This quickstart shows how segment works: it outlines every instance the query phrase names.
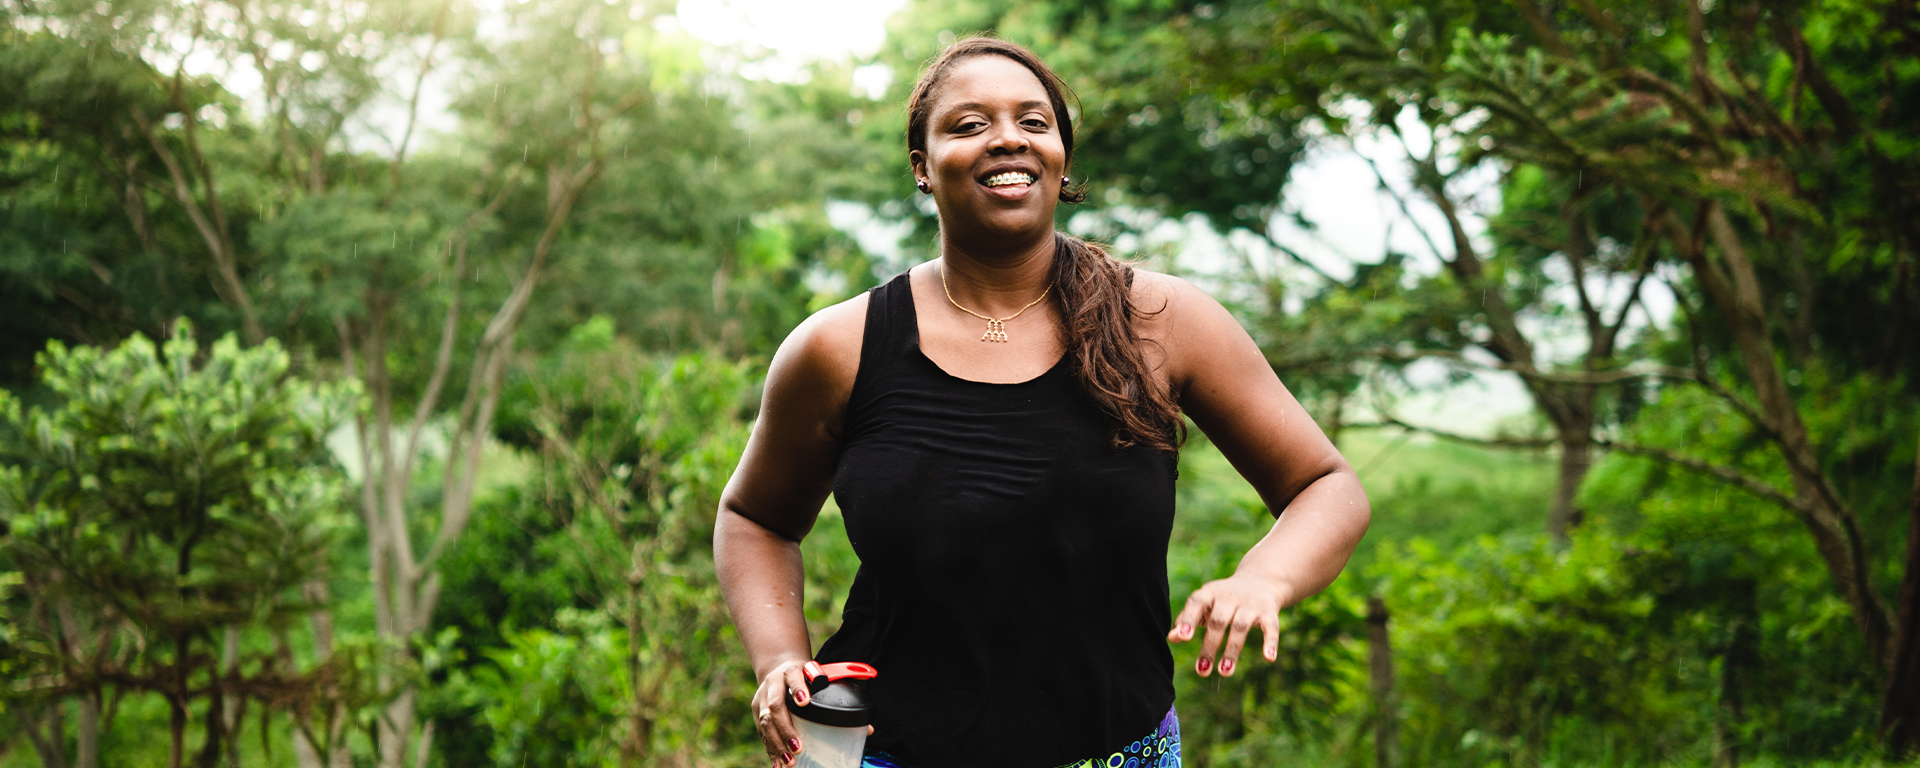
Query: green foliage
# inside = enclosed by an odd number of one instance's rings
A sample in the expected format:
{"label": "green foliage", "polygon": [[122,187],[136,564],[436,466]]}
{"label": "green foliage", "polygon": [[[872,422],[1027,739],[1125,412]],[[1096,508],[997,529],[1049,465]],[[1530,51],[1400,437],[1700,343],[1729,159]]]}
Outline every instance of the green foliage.
{"label": "green foliage", "polygon": [[[581,764],[599,764],[593,755],[718,758],[751,747],[751,720],[745,713],[752,680],[719,595],[711,558],[712,510],[745,440],[755,382],[750,365],[697,354],[668,357],[643,353],[604,316],[575,327],[566,342],[510,386],[502,416],[502,427],[540,455],[542,468],[534,480],[487,511],[501,522],[482,524],[471,552],[449,570],[451,593],[468,595],[445,602],[439,620],[462,631],[469,661],[454,677],[465,675],[474,687],[437,705],[453,731],[490,746],[491,759],[505,766],[565,740]],[[524,711],[562,701],[570,702],[553,727],[579,736],[527,741],[545,732],[520,718]],[[542,628],[565,616],[558,633]],[[604,715],[594,721],[581,708]]]}
{"label": "green foliage", "polygon": [[487,651],[489,665],[478,668],[471,693],[492,736],[491,763],[504,768],[532,764],[563,767],[615,765],[618,754],[620,713],[628,694],[622,688],[625,637],[607,626],[605,615],[562,611],[553,617],[561,631],[538,629],[508,631],[506,646]]}
{"label": "green foliage", "polygon": [[1384,544],[1379,559],[1389,605],[1396,605],[1394,637],[1408,704],[1406,749],[1421,762],[1536,763],[1544,759],[1592,761],[1657,762],[1695,744],[1687,715],[1711,701],[1697,683],[1705,671],[1700,660],[1649,625],[1657,601],[1635,578],[1640,571],[1659,571],[1649,555],[1588,527],[1563,551],[1540,537],[1504,541],[1488,537],[1449,552],[1417,540],[1407,545]]}
{"label": "green foliage", "polygon": [[24,409],[11,395],[0,391],[0,567],[24,576],[27,591],[7,596],[7,614],[20,620],[16,678],[36,683],[9,687],[7,695],[36,707],[50,699],[111,689],[129,694],[161,694],[182,711],[197,699],[251,694],[277,706],[304,700],[306,680],[281,657],[266,653],[221,664],[216,634],[228,628],[280,631],[310,607],[297,590],[322,571],[343,524],[342,477],[324,447],[325,434],[357,404],[352,387],[309,383],[287,375],[290,359],[275,343],[245,350],[229,335],[203,351],[182,322],[161,348],[139,335],[110,350],[52,344],[39,360],[45,385],[58,404]]}
{"label": "green foliage", "polygon": [[[1857,749],[1872,736],[1861,725],[1873,720],[1881,682],[1865,657],[1846,605],[1834,592],[1798,519],[1787,510],[1704,476],[1638,457],[1612,456],[1597,467],[1585,493],[1607,525],[1634,531],[1634,545],[1667,557],[1664,573],[1649,573],[1649,589],[1660,595],[1660,614],[1667,629],[1714,661],[1739,709],[1732,727],[1742,741],[1773,754],[1807,758]],[[1813,405],[1808,419],[1818,441],[1829,447],[1826,459],[1860,509],[1873,511],[1865,524],[1886,528],[1903,523],[1889,508],[1911,476],[1915,410],[1884,407],[1905,398],[1896,384],[1867,377],[1830,385],[1815,372],[1807,378],[1838,397]],[[1664,388],[1636,422],[1634,438],[1654,446],[1681,446],[1777,484],[1785,481],[1784,463],[1757,440],[1753,427],[1720,400],[1694,387]],[[1884,565],[1875,576],[1888,588],[1898,582],[1897,548],[1879,540]]]}

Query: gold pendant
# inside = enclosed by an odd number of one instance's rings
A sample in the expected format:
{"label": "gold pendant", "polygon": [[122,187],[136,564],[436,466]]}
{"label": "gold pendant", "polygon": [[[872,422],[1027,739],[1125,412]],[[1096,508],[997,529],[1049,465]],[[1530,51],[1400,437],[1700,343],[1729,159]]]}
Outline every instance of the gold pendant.
{"label": "gold pendant", "polygon": [[1009,339],[1002,320],[987,318],[987,329],[981,338],[982,342],[1008,342]]}

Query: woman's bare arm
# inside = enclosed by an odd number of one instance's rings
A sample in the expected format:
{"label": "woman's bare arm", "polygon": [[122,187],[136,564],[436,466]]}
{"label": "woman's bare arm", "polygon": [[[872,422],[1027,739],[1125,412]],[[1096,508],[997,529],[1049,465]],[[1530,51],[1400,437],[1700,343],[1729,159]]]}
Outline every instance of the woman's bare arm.
{"label": "woman's bare arm", "polygon": [[790,688],[799,704],[806,704],[805,667],[811,664],[811,646],[802,609],[804,578],[799,542],[810,530],[830,489],[838,458],[841,418],[858,366],[866,303],[864,295],[815,314],[788,336],[770,366],[761,410],[740,462],[722,495],[714,535],[714,556],[719,582],[760,684],[752,703],[769,756],[777,763],[787,764],[802,747],[786,710],[785,697]]}
{"label": "woman's bare arm", "polygon": [[1167,310],[1156,321],[1155,336],[1166,340],[1169,379],[1184,411],[1249,482],[1278,518],[1269,533],[1244,556],[1233,576],[1204,585],[1191,595],[1169,634],[1170,641],[1184,642],[1204,627],[1206,631],[1195,670],[1204,677],[1217,667],[1223,675],[1232,675],[1251,627],[1260,627],[1264,641],[1263,655],[1271,661],[1277,656],[1278,611],[1323,589],[1337,577],[1368,527],[1371,507],[1353,469],[1281,382],[1249,335],[1218,302],[1184,281],[1155,275],[1147,289],[1165,296]]}

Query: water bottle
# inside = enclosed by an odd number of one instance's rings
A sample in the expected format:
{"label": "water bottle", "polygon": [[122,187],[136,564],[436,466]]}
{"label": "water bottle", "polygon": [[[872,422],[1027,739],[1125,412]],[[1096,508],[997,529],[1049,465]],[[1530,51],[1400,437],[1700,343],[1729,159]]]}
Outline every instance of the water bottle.
{"label": "water bottle", "polygon": [[870,704],[860,682],[875,677],[878,673],[872,666],[855,661],[819,665],[823,674],[809,679],[810,702],[800,707],[789,690],[786,705],[803,744],[794,768],[860,768],[868,725],[872,722]]}

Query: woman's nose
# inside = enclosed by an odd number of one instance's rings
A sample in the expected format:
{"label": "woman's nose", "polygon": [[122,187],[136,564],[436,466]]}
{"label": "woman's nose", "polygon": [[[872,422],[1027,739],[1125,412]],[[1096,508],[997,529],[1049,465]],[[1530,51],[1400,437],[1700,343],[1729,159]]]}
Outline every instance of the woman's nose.
{"label": "woman's nose", "polygon": [[1026,135],[1017,125],[1010,122],[995,125],[989,129],[988,144],[988,151],[998,153],[1008,153],[1025,151],[1030,144]]}

